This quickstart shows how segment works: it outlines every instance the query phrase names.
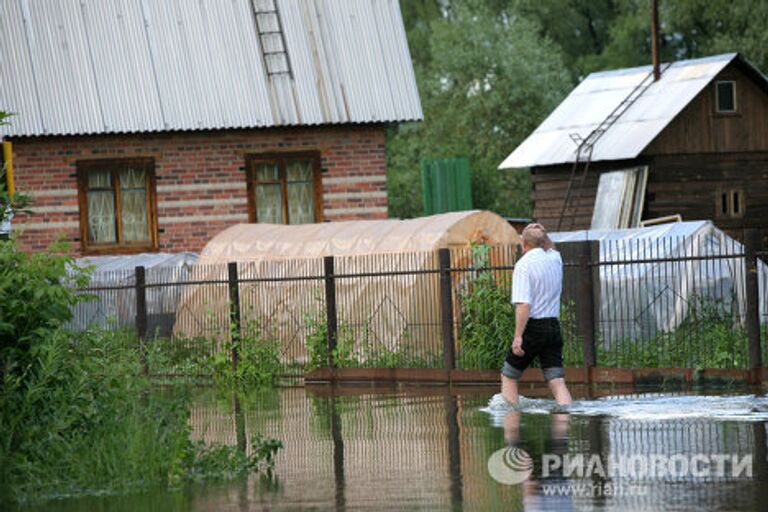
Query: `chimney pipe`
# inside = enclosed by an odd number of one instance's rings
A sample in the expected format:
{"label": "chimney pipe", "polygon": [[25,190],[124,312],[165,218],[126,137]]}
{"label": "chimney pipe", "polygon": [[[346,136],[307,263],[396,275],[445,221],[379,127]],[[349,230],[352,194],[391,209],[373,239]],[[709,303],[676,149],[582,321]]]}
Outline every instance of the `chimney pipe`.
{"label": "chimney pipe", "polygon": [[651,23],[652,53],[652,58],[654,81],[658,81],[660,78],[659,43],[658,28],[658,17],[657,0],[651,0],[651,14],[652,18]]}

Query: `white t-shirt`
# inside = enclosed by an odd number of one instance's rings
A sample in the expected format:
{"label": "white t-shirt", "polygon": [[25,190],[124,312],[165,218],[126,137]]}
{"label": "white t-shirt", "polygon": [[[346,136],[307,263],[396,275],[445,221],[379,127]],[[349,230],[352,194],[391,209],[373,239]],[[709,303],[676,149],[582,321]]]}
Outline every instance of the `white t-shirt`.
{"label": "white t-shirt", "polygon": [[528,251],[516,264],[513,272],[512,293],[512,303],[530,303],[530,318],[559,318],[560,300],[563,279],[562,260],[559,252],[553,249],[545,251],[539,247]]}

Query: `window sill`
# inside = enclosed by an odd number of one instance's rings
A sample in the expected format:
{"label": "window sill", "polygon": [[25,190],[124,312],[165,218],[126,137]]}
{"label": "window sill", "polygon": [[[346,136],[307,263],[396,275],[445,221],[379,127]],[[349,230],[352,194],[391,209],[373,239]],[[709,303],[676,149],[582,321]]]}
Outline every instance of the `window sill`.
{"label": "window sill", "polygon": [[93,247],[86,247],[82,248],[82,255],[87,256],[118,255],[123,255],[158,252],[159,251],[158,247],[142,245],[144,246],[115,246]]}

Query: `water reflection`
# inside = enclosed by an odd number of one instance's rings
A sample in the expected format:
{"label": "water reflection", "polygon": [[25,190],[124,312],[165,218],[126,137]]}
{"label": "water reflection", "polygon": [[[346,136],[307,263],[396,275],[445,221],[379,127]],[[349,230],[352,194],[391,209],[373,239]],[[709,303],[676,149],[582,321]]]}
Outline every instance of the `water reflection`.
{"label": "water reflection", "polygon": [[[190,422],[195,438],[231,443],[249,452],[248,440],[255,432],[282,440],[284,447],[277,456],[274,478],[253,477],[236,482],[192,487],[176,492],[161,491],[132,496],[70,499],[48,504],[39,510],[340,510],[549,510],[706,509],[757,510],[768,502],[768,474],[766,463],[766,423],[757,416],[754,421],[735,421],[732,416],[692,417],[675,417],[668,410],[698,403],[711,408],[758,403],[764,398],[733,396],[718,399],[637,395],[622,400],[579,401],[587,412],[551,413],[543,401],[530,412],[509,411],[500,416],[483,411],[494,389],[406,388],[358,388],[330,387],[299,387],[244,394],[223,394],[207,389],[196,398]],[[686,475],[682,478],[653,476],[640,478],[589,471],[579,474],[550,462],[559,457],[597,457],[606,461],[619,456],[722,454],[752,457],[751,476],[739,478]],[[525,451],[533,462],[532,477],[517,485],[501,484],[490,475],[487,462],[493,453],[511,446]],[[594,408],[615,402],[623,412],[631,410],[633,401],[650,411],[654,402],[668,413],[647,419],[630,415],[595,414]],[[635,494],[609,495],[604,490],[637,485]],[[551,463],[546,469],[543,457]]]}

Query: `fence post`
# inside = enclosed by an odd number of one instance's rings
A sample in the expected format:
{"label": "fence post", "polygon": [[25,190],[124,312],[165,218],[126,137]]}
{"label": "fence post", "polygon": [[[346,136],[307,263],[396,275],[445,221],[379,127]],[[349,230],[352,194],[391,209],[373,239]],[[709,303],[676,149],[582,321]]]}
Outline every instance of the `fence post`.
{"label": "fence post", "polygon": [[599,278],[599,268],[595,265],[599,259],[599,241],[594,241],[579,242],[578,260],[579,266],[579,293],[580,299],[577,309],[577,317],[578,329],[582,337],[583,343],[584,367],[589,381],[590,368],[596,366],[595,334],[596,322],[596,302],[595,284]]}
{"label": "fence post", "polygon": [[762,365],[761,340],[759,310],[759,285],[757,267],[757,254],[761,249],[761,232],[757,229],[745,229],[744,233],[745,245],[746,297],[746,324],[749,348],[749,359],[750,379],[753,383],[759,381],[759,372]]}
{"label": "fence post", "polygon": [[239,363],[239,353],[241,338],[241,323],[240,304],[239,289],[238,266],[237,262],[228,262],[228,288],[230,309],[229,313],[230,323],[230,332],[232,337],[231,350],[231,358],[233,371],[236,371]]}
{"label": "fence post", "polygon": [[328,354],[328,366],[333,367],[337,366],[333,354],[337,345],[337,311],[334,268],[334,256],[324,256],[324,263],[325,296],[326,300],[326,320],[327,332]]}
{"label": "fence post", "polygon": [[140,357],[143,371],[146,376],[149,372],[146,349],[147,321],[146,290],[146,278],[144,266],[136,266],[135,271],[136,314],[135,321],[137,334],[139,343]]}
{"label": "fence post", "polygon": [[450,250],[446,248],[442,248],[438,250],[439,264],[440,288],[441,316],[441,328],[443,344],[444,360],[444,366],[446,370],[451,370],[455,369],[455,352],[453,334],[454,325],[452,296],[451,273],[451,261]]}

